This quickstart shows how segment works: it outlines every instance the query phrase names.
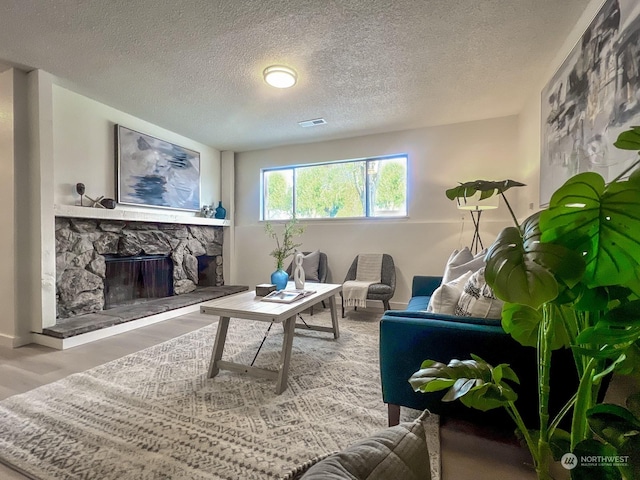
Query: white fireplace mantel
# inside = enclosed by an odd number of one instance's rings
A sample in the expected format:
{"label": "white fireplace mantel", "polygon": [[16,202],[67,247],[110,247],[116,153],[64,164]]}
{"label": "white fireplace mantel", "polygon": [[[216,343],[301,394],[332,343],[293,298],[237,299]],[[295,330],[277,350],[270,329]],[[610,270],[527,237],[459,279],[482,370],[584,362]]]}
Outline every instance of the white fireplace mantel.
{"label": "white fireplace mantel", "polygon": [[230,220],[225,220],[184,215],[179,214],[147,212],[119,209],[107,209],[69,205],[54,205],[54,212],[56,217],[88,218],[90,219],[113,220],[167,223],[195,225],[220,226],[231,226]]}

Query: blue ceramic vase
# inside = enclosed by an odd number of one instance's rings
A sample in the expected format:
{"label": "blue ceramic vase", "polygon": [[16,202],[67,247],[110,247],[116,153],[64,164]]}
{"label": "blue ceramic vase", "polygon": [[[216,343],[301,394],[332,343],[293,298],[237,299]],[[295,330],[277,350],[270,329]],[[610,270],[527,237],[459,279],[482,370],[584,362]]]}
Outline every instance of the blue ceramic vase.
{"label": "blue ceramic vase", "polygon": [[277,290],[283,290],[286,288],[289,276],[282,268],[278,268],[276,271],[271,274],[271,283],[275,285]]}
{"label": "blue ceramic vase", "polygon": [[215,210],[215,218],[218,219],[225,219],[226,215],[226,209],[222,206],[222,202],[220,201],[217,208]]}

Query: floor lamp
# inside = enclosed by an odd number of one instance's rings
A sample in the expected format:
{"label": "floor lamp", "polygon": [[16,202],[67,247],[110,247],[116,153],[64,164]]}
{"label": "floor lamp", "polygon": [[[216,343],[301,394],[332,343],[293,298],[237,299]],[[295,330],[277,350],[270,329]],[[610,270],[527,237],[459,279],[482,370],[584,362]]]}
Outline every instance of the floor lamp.
{"label": "floor lamp", "polygon": [[464,198],[457,198],[458,209],[463,210],[468,210],[471,216],[474,228],[474,231],[470,247],[470,250],[475,254],[484,249],[479,230],[481,215],[484,210],[489,210],[498,208],[498,201],[499,197],[495,195],[486,199],[480,200],[480,191],[476,195]]}

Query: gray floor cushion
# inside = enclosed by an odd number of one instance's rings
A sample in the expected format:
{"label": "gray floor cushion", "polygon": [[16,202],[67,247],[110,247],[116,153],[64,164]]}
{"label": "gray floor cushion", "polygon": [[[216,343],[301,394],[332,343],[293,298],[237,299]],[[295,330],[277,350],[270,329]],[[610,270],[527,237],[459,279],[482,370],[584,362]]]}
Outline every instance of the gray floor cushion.
{"label": "gray floor cushion", "polygon": [[415,480],[430,480],[430,461],[426,438],[425,428],[423,422],[429,414],[426,410],[420,417],[413,422],[402,423],[394,427],[388,428],[351,446],[340,452],[332,454],[324,458],[313,459],[297,468],[288,475],[284,480],[336,480],[340,479],[365,480],[385,480],[392,479]]}

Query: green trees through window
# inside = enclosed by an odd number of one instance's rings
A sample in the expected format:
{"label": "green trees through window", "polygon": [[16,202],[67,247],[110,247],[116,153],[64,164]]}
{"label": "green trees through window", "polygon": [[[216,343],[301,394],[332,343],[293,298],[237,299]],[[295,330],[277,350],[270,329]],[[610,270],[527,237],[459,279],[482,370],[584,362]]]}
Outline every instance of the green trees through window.
{"label": "green trees through window", "polygon": [[349,218],[395,216],[406,216],[407,156],[395,156],[353,161],[337,162],[263,170],[263,220],[287,219],[292,217],[294,212],[297,218]]}

